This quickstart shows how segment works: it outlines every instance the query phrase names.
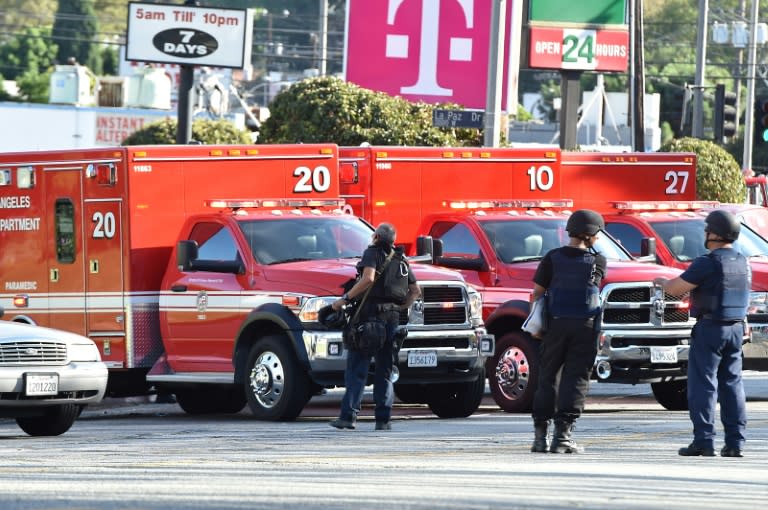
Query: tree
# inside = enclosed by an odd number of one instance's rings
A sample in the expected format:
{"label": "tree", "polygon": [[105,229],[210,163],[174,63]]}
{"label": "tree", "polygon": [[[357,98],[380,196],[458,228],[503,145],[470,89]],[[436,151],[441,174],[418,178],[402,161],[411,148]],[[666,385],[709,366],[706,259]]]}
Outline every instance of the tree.
{"label": "tree", "polygon": [[100,57],[94,43],[98,29],[98,25],[95,13],[93,0],[60,0],[58,6],[52,32],[52,36],[58,47],[57,59],[59,63],[67,63],[72,57],[79,63],[87,66],[92,69],[101,69]]}
{"label": "tree", "polygon": [[[192,122],[192,139],[204,144],[252,144],[249,133],[238,128],[231,122],[226,120],[213,120],[199,119]],[[154,144],[171,145],[176,143],[176,136],[178,123],[176,119],[167,118],[159,121],[153,122],[133,133],[123,141],[122,145],[145,145]]]}
{"label": "tree", "polygon": [[263,143],[336,143],[340,145],[358,145],[364,142],[383,145],[409,145],[446,146],[479,145],[478,130],[436,128],[432,126],[432,112],[435,107],[424,103],[411,103],[401,98],[394,98],[384,93],[371,91],[333,77],[318,77],[297,82],[277,95],[270,105],[270,117],[262,125],[259,141]]}
{"label": "tree", "polygon": [[49,99],[50,76],[49,72],[39,73],[36,71],[27,71],[16,79],[19,92],[19,99],[24,102],[37,103],[47,103]]}
{"label": "tree", "polygon": [[0,44],[0,72],[6,79],[13,80],[27,72],[43,73],[47,72],[54,62],[58,46],[50,40],[51,29],[47,28],[30,27],[22,30],[15,36]]}
{"label": "tree", "polygon": [[660,152],[692,152],[697,154],[696,173],[697,199],[702,200],[714,200],[726,203],[742,202],[746,192],[743,174],[738,164],[731,154],[715,143],[710,141],[687,137],[685,138],[672,140],[660,148]]}

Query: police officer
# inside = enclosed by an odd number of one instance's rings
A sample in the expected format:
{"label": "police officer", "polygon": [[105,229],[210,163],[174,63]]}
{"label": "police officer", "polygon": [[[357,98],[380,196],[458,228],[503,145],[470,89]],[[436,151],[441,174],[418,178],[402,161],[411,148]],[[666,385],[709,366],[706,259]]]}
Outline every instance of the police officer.
{"label": "police officer", "polygon": [[688,364],[687,393],[690,418],[693,424],[693,441],[686,447],[680,448],[678,454],[684,456],[714,456],[715,421],[716,403],[719,397],[721,409],[720,416],[725,432],[725,444],[720,453],[725,457],[742,457],[742,450],[745,440],[746,417],[745,398],[742,379],[742,347],[751,281],[751,271],[747,259],[731,246],[739,238],[741,224],[730,212],[716,209],[706,216],[705,247],[709,253],[696,258],[680,276],[671,280],[656,278],[654,283],[663,287],[665,292],[674,296],[691,292],[691,314],[698,319],[693,329]]}
{"label": "police officer", "polygon": [[570,238],[568,245],[550,251],[543,257],[534,276],[534,289],[531,297],[532,301],[546,294],[549,322],[541,344],[539,384],[534,397],[533,414],[535,437],[531,452],[544,452],[548,451],[547,434],[550,421],[554,418],[555,430],[549,451],[553,453],[580,453],[584,450],[572,438],[573,424],[582,413],[592,369],[597,352],[594,322],[599,313],[599,286],[606,273],[607,262],[604,256],[596,252],[593,247],[599,232],[604,229],[604,219],[597,212],[585,209],[576,211],[568,218],[566,229]]}
{"label": "police officer", "polygon": [[[395,249],[396,230],[392,224],[382,222],[374,231],[372,244],[366,248],[358,265],[359,277],[355,285],[331,306],[336,311],[341,310],[344,305],[362,300],[369,288],[373,285],[369,294],[364,300],[360,314],[360,321],[379,320],[386,322],[386,339],[373,354],[375,363],[374,389],[375,415],[375,430],[391,430],[390,418],[394,395],[392,376],[394,360],[394,340],[399,321],[399,310],[408,309],[420,295],[420,289],[412,272],[408,271],[408,289],[404,302],[396,303],[384,297],[383,278],[376,278],[381,272],[389,254]],[[342,400],[339,418],[329,423],[337,429],[354,429],[357,416],[360,411],[372,353],[366,350],[348,350],[345,372],[345,392]]]}

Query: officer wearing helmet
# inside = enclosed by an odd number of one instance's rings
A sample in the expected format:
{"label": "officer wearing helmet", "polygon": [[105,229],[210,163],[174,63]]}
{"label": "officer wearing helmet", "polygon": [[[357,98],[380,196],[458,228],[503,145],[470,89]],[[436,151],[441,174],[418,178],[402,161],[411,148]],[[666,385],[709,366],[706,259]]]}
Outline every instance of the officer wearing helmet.
{"label": "officer wearing helmet", "polygon": [[714,210],[706,216],[705,247],[710,252],[696,258],[680,276],[670,280],[655,278],[654,283],[663,287],[665,292],[672,295],[680,295],[690,292],[691,302],[691,314],[698,319],[693,330],[688,362],[687,393],[690,418],[693,424],[693,441],[687,446],[679,449],[679,456],[714,456],[716,403],[719,399],[721,409],[720,416],[725,432],[725,443],[719,454],[725,457],[741,457],[745,438],[746,419],[745,396],[742,379],[742,347],[751,281],[751,271],[747,259],[731,246],[740,235],[740,222],[730,213],[723,210]]}
{"label": "officer wearing helmet", "polygon": [[[549,251],[542,259],[534,276],[534,289],[531,297],[532,301],[546,295],[548,315],[548,328],[542,340],[539,382],[533,401],[534,440],[531,452],[578,453],[584,451],[572,438],[573,425],[583,411],[589,380],[596,355],[595,322],[599,314],[599,286],[606,273],[607,262],[604,256],[595,251],[594,246],[600,231],[604,229],[604,220],[598,212],[584,209],[575,211],[568,219],[566,227],[569,237],[568,245]],[[553,418],[555,427],[551,444],[548,444],[548,427]]]}

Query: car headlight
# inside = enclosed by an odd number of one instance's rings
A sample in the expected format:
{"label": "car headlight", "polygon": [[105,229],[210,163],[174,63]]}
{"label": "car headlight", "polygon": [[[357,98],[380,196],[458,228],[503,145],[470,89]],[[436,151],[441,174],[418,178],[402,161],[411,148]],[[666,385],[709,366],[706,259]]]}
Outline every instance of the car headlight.
{"label": "car headlight", "polygon": [[768,314],[768,293],[764,292],[751,292],[750,297],[748,310],[748,314]]}
{"label": "car headlight", "polygon": [[482,302],[482,295],[475,289],[469,286],[468,290],[468,294],[470,310],[470,318],[474,321],[482,321],[482,315],[483,311]]}
{"label": "car headlight", "polygon": [[70,344],[68,347],[68,355],[69,361],[76,362],[84,362],[101,361],[101,357],[98,349],[94,343],[90,342],[91,343],[80,343]]}
{"label": "car headlight", "polygon": [[319,322],[318,315],[319,310],[325,306],[330,305],[339,298],[334,296],[326,296],[322,297],[309,298],[302,307],[298,315],[299,320],[303,322]]}

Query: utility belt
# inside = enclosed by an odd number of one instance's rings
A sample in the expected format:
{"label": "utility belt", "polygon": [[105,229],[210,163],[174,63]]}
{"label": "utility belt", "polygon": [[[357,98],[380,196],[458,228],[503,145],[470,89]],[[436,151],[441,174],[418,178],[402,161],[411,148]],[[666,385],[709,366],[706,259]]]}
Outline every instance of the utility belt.
{"label": "utility belt", "polygon": [[371,320],[376,319],[388,322],[395,322],[399,321],[400,305],[390,302],[369,302],[364,304],[361,313],[363,320]]}
{"label": "utility belt", "polygon": [[577,318],[567,317],[551,316],[550,319],[561,321],[569,321],[573,323],[577,323],[583,325],[587,327],[593,327],[595,322],[595,317],[585,318]]}
{"label": "utility belt", "polygon": [[706,313],[698,316],[696,320],[709,320],[715,322],[723,323],[728,324],[734,324],[746,322],[746,318],[724,320],[715,318],[713,314]]}

